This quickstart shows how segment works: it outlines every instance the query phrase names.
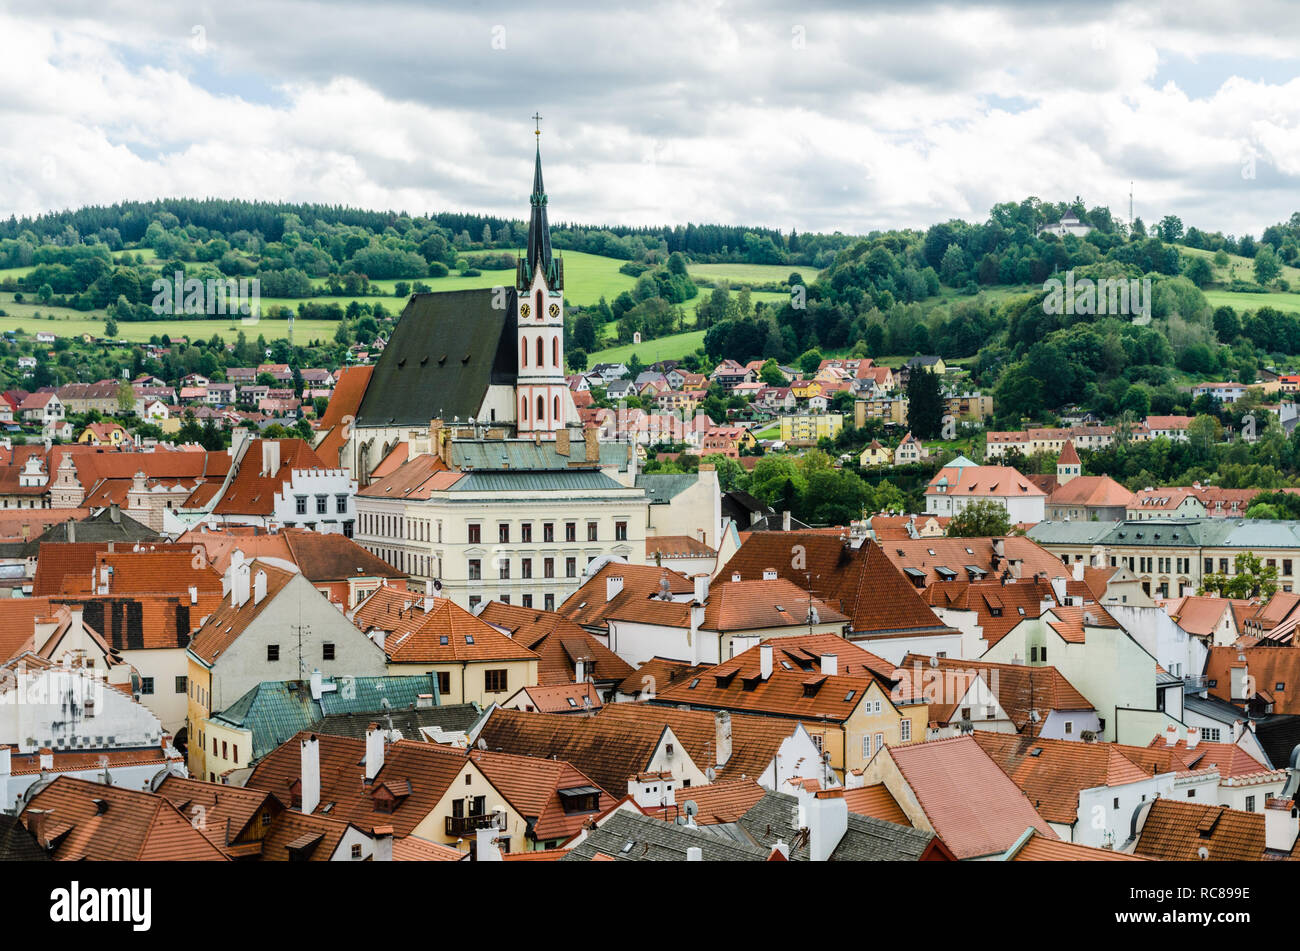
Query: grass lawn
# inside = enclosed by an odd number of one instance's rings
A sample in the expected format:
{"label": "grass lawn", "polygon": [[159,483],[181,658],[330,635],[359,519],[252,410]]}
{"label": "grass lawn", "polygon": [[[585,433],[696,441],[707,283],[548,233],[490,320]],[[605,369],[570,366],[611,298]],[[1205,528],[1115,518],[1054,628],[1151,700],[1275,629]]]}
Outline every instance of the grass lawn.
{"label": "grass lawn", "polygon": [[712,264],[688,264],[688,273],[693,278],[700,278],[710,281],[727,281],[737,286],[785,281],[791,273],[799,273],[806,284],[815,281],[819,272],[817,268],[809,266],[738,264],[720,263]]}
{"label": "grass lawn", "polygon": [[[1254,282],[1253,260],[1239,255],[1230,254],[1228,266],[1214,266],[1214,281],[1220,283],[1225,283],[1235,279]],[[1280,275],[1294,287],[1300,280],[1300,269],[1283,263]],[[1178,248],[1181,253],[1195,257],[1203,257],[1211,260],[1212,264],[1216,252],[1191,248],[1179,245]]]}
{"label": "grass lawn", "polygon": [[1213,307],[1228,305],[1239,311],[1254,311],[1266,305],[1281,311],[1300,312],[1300,293],[1289,293],[1275,292],[1264,294],[1209,289],[1203,292],[1209,304]]}

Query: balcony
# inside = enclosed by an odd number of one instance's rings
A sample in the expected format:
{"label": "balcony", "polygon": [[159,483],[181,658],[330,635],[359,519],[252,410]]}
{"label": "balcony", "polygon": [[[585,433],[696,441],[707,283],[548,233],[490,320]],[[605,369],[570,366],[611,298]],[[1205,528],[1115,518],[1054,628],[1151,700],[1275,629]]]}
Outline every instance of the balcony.
{"label": "balcony", "polygon": [[492,827],[494,818],[491,813],[466,816],[450,816],[445,819],[446,836],[463,836],[474,833],[477,829]]}

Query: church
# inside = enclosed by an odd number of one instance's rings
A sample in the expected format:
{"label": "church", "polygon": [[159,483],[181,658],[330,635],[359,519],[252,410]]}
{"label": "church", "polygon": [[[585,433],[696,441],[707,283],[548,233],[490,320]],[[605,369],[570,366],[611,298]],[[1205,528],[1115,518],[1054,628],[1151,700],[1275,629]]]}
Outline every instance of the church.
{"label": "church", "polygon": [[552,250],[538,139],[526,250],[517,263],[514,286],[412,295],[382,355],[368,377],[339,459],[364,482],[395,446],[407,439],[411,428],[428,429],[431,420],[440,420],[449,428],[553,440],[559,431],[580,423],[565,377],[564,336],[564,259]]}

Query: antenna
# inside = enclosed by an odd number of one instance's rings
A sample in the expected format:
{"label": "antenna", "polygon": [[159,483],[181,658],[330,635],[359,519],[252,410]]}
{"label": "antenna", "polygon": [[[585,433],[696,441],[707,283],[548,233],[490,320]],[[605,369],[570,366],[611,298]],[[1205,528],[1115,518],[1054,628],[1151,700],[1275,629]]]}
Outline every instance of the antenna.
{"label": "antenna", "polygon": [[688,820],[692,819],[699,813],[699,808],[696,802],[692,800],[688,800],[683,804],[682,809],[683,813]]}
{"label": "antenna", "polygon": [[479,750],[485,751],[489,748],[484,738],[480,737],[477,742],[476,745]]}
{"label": "antenna", "polygon": [[[717,771],[714,766],[710,766],[705,771],[705,775],[711,785],[716,779],[717,775]],[[694,802],[689,804],[694,805]]]}

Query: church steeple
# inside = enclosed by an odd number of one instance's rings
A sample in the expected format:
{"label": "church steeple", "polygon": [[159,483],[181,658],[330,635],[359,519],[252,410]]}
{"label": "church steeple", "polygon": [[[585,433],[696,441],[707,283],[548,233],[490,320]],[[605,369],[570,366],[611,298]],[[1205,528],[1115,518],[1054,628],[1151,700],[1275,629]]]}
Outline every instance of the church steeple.
{"label": "church steeple", "polygon": [[[534,179],[530,202],[530,217],[526,256],[520,263],[517,276],[517,288],[522,291],[532,285],[533,275],[539,271],[549,291],[561,291],[563,286],[562,264],[553,257],[547,215],[547,197],[544,186],[540,153],[540,129],[536,128],[537,141]],[[540,122],[540,115],[534,115],[535,122]]]}

